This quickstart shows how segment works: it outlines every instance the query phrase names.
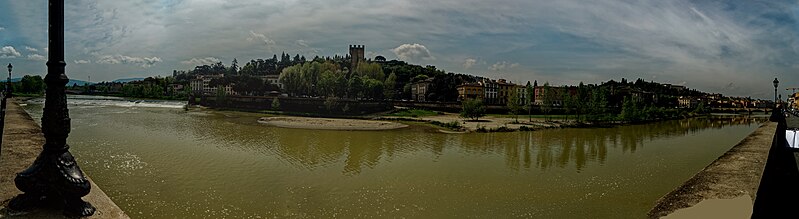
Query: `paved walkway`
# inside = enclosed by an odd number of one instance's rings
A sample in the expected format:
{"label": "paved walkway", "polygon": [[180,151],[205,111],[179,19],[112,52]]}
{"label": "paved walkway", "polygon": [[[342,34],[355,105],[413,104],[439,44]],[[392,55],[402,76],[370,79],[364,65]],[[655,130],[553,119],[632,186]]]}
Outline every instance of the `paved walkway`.
{"label": "paved walkway", "polygon": [[[9,215],[8,211],[5,207],[10,199],[21,193],[14,184],[14,178],[17,172],[21,171],[28,167],[33,162],[40,152],[45,139],[42,134],[39,125],[13,100],[9,98],[5,121],[6,119],[2,141],[2,149],[0,155],[0,201],[2,201],[2,206],[0,206],[0,218],[10,217],[15,218],[64,218],[60,209],[38,209],[22,215]],[[83,198],[85,200],[93,204],[97,208],[97,212],[91,218],[129,218],[94,182],[91,182],[92,189],[90,194]],[[78,160],[80,164],[79,156]]]}

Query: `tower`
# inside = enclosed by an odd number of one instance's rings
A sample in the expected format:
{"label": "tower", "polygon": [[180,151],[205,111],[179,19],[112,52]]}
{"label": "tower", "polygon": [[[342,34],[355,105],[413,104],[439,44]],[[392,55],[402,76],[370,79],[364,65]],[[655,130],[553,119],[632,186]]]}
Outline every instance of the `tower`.
{"label": "tower", "polygon": [[359,62],[365,60],[365,46],[363,45],[349,45],[349,52],[351,60],[350,71],[354,71],[357,66]]}

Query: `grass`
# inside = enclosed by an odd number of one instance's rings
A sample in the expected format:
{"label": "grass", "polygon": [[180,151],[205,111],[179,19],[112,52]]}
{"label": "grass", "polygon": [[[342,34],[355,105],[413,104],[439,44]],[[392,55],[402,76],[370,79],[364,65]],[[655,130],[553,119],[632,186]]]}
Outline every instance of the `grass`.
{"label": "grass", "polygon": [[393,113],[387,114],[386,116],[408,117],[422,117],[439,115],[439,113],[435,111],[416,109],[404,109]]}

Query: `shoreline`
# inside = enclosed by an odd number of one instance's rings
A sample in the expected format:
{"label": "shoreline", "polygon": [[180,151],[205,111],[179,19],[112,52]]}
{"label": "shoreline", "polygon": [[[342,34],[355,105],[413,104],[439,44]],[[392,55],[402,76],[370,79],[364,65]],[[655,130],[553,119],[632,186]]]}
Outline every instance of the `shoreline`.
{"label": "shoreline", "polygon": [[258,119],[258,123],[276,127],[302,129],[329,130],[354,131],[371,131],[394,130],[409,127],[409,125],[393,122],[356,119],[340,119],[328,118],[306,117],[284,116],[279,116],[275,117],[262,117]]}

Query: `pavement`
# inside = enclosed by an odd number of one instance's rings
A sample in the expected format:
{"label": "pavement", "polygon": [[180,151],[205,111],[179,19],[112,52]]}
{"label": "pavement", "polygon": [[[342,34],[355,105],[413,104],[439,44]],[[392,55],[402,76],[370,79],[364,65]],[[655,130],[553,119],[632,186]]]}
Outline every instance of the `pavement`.
{"label": "pavement", "polygon": [[[36,158],[41,151],[45,140],[40,127],[16,102],[14,99],[9,99],[4,124],[4,130],[2,138],[2,146],[0,156],[0,199],[2,206],[0,206],[0,218],[67,218],[62,215],[62,210],[54,206],[32,210],[31,212],[12,212],[5,207],[12,198],[21,193],[14,184],[14,179],[17,173],[28,167]],[[91,192],[86,196],[82,198],[94,205],[97,209],[96,213],[92,216],[86,218],[129,218],[92,180],[91,185]],[[80,158],[76,157],[76,158],[80,164]],[[88,176],[91,173],[84,173]]]}

